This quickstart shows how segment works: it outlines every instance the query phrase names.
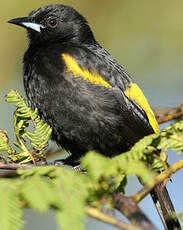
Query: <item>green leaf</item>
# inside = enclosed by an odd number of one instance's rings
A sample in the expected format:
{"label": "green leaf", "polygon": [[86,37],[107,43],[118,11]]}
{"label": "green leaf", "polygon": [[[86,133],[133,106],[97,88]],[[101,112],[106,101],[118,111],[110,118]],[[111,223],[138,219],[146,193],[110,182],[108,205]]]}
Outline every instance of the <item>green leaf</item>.
{"label": "green leaf", "polygon": [[[66,208],[68,209],[59,210],[61,209],[55,210],[55,215],[57,222],[58,225],[60,230],[66,230],[70,229],[75,230],[84,230],[84,220],[85,214],[83,212],[83,207],[82,209],[78,209],[81,207],[78,207],[72,206],[69,212],[68,207]],[[73,210],[75,207],[77,212],[75,213],[74,214]]]}
{"label": "green leaf", "polygon": [[0,130],[0,151],[3,151],[12,152],[12,151],[8,143],[9,141],[8,135],[6,131],[1,129]]}
{"label": "green leaf", "polygon": [[[108,191],[115,191],[116,188],[121,184],[123,180],[126,180],[126,176],[131,175],[135,175],[139,177],[143,182],[144,183],[152,183],[155,175],[154,174],[145,164],[143,161],[137,160],[137,155],[135,158],[135,152],[138,156],[139,146],[137,146],[137,150],[134,148],[131,153],[131,151],[127,153],[123,154],[120,155],[112,159],[103,156],[94,152],[89,152],[82,160],[82,166],[87,169],[88,173],[89,176],[95,181],[99,181],[99,185],[104,187],[102,188],[107,190]],[[128,154],[133,154],[134,158],[128,156]],[[103,185],[101,182],[103,179]],[[136,150],[137,152],[134,151]]]}
{"label": "green leaf", "polygon": [[164,152],[162,152],[157,149],[159,145],[161,138],[161,134],[151,134],[153,135],[146,136],[143,138],[133,146],[130,150],[115,157],[115,159],[124,160],[124,158],[128,159],[128,161],[140,161],[146,163],[144,164],[148,164],[154,169],[152,170],[158,171],[166,169],[166,159],[167,161],[166,153]]}
{"label": "green leaf", "polygon": [[26,178],[21,188],[21,193],[26,202],[28,203],[29,207],[34,209],[42,213],[45,213],[51,206],[52,205],[56,205],[57,203],[58,196],[56,193],[56,191],[52,183],[46,178],[42,178],[38,176],[34,176],[30,178]]}
{"label": "green leaf", "polygon": [[[17,108],[15,112],[14,113],[14,126],[17,142],[15,145],[21,150],[20,153],[16,153],[16,157],[11,154],[10,154],[9,158],[14,162],[25,163],[31,162],[36,163],[34,162],[40,161],[45,158],[44,153],[47,143],[50,138],[52,130],[50,126],[42,121],[38,115],[38,111],[36,108],[34,111],[26,105],[25,100],[17,91],[13,90],[11,90],[9,94],[6,95],[6,100],[7,102],[16,103],[15,105]],[[28,120],[29,121],[30,119],[33,123],[34,127],[34,131],[32,132],[27,131],[29,124]],[[27,139],[29,140],[31,145],[33,149],[29,150],[26,143]]]}
{"label": "green leaf", "polygon": [[61,205],[59,209],[55,209],[55,213],[58,224],[61,230],[66,230],[70,229],[75,230],[80,230],[84,229],[85,208],[85,204],[88,193],[86,184],[84,183],[85,181],[84,176],[68,169],[62,168],[58,168],[56,171],[57,179],[53,182],[56,184],[57,188],[60,192],[60,197],[59,201],[57,205]]}
{"label": "green leaf", "polygon": [[34,175],[39,176],[46,176],[53,177],[49,174],[53,173],[56,170],[56,166],[52,165],[48,166],[44,165],[45,166],[39,166],[33,167],[29,169],[19,169],[18,168],[17,173],[23,177],[21,178],[24,178],[29,177]]}
{"label": "green leaf", "polygon": [[22,219],[23,213],[22,209],[21,208],[21,204],[18,193],[18,188],[16,184],[11,180],[2,180],[1,178],[0,183],[0,229],[5,230],[19,230],[23,229],[24,223]]}
{"label": "green leaf", "polygon": [[117,174],[117,170],[115,166],[112,164],[111,159],[104,156],[93,151],[89,152],[88,152],[86,156],[82,158],[81,164],[83,168],[87,169],[88,174],[92,179],[93,180],[98,181],[102,175],[108,177],[112,175],[116,175]]}
{"label": "green leaf", "polygon": [[166,128],[162,131],[161,136],[160,144],[158,145],[158,149],[163,149],[163,151],[168,151],[166,150],[171,149],[178,152],[179,153],[183,152],[183,121],[180,121]]}

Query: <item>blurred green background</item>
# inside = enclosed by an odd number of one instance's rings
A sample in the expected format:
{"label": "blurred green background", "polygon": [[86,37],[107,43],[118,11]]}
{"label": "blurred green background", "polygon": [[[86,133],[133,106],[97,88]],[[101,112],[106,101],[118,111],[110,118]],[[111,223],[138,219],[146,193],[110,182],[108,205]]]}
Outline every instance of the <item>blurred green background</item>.
{"label": "blurred green background", "polygon": [[[3,96],[11,89],[17,89],[22,93],[24,93],[22,79],[22,57],[27,45],[25,30],[6,23],[10,19],[18,17],[27,16],[30,11],[44,5],[56,3],[72,5],[75,8],[87,18],[98,41],[103,46],[117,59],[140,86],[143,90],[149,101],[152,106],[176,106],[183,101],[183,79],[182,75],[183,71],[183,0],[120,0],[108,1],[100,0],[69,0],[57,1],[41,0],[31,1],[23,0],[19,1],[11,0],[1,1],[0,13],[1,17],[0,22],[0,87],[0,128],[6,128],[11,133],[12,106],[5,104]],[[31,211],[26,211],[25,217],[29,223],[25,230],[36,229],[56,229],[56,226],[50,214],[45,217],[39,215]],[[177,211],[183,210],[183,203],[179,189],[182,182],[181,172],[173,177],[173,182],[168,185],[169,190],[174,202]],[[159,229],[163,229],[149,197],[142,204],[143,208]],[[87,229],[109,229],[106,225],[102,225],[94,221],[88,220],[86,226]],[[169,151],[169,158],[170,164],[179,158],[173,153]],[[133,182],[128,186],[127,193],[134,193],[134,178]],[[135,183],[136,189],[139,185]]]}

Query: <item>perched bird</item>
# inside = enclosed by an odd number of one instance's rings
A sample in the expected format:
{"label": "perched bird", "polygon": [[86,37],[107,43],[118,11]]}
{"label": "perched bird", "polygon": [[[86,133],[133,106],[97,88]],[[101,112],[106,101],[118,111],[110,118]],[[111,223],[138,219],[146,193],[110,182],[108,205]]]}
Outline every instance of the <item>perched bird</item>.
{"label": "perched bird", "polygon": [[23,63],[24,86],[29,103],[34,110],[37,106],[40,115],[53,129],[52,139],[72,154],[68,161],[72,162],[79,159],[83,155],[90,150],[95,150],[107,156],[113,156],[127,150],[132,145],[144,136],[158,131],[158,126],[153,113],[147,101],[139,87],[135,84],[131,78],[112,56],[103,48],[98,44],[85,18],[72,8],[68,6],[60,5],[50,5],[31,12],[29,17],[17,18],[9,21],[9,22],[26,28],[28,33],[29,47],[24,56]]}
{"label": "perched bird", "polygon": [[33,109],[37,108],[41,117],[52,127],[53,131],[52,139],[72,154],[64,162],[71,164],[90,150],[95,150],[107,156],[112,157],[129,149],[133,144],[146,135],[159,132],[157,123],[154,115],[144,95],[138,86],[126,72],[122,66],[96,41],[94,36],[86,19],[74,9],[71,7],[57,4],[43,7],[31,12],[28,17],[18,18],[10,20],[9,22],[26,28],[28,34],[29,46],[23,58],[23,65],[24,85],[29,103]]}

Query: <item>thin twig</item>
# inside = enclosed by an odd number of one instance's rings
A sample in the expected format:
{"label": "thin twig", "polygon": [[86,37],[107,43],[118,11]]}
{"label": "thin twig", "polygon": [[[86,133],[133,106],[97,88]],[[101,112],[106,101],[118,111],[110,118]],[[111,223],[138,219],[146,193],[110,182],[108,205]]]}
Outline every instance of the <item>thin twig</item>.
{"label": "thin twig", "polygon": [[142,188],[144,189],[142,189],[133,195],[132,196],[133,200],[137,203],[141,201],[145,196],[149,194],[149,193],[153,188],[161,183],[170,176],[174,173],[178,171],[179,169],[183,168],[183,160],[181,160],[177,162],[169,167],[170,168],[157,175],[154,181],[155,182],[150,185],[147,185]]}
{"label": "thin twig", "polygon": [[91,217],[106,223],[110,225],[114,226],[120,229],[127,230],[143,230],[143,229],[139,227],[132,224],[129,224],[121,221],[117,219],[116,218],[102,212],[99,209],[91,207],[87,207],[86,210],[86,214]]}

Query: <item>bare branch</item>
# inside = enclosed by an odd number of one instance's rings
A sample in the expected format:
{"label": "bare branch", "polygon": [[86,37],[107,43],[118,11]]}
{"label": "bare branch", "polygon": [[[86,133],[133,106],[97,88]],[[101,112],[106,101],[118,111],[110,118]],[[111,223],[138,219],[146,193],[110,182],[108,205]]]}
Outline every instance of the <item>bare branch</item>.
{"label": "bare branch", "polygon": [[161,124],[171,120],[177,119],[181,117],[182,115],[183,117],[183,104],[180,104],[178,107],[174,108],[154,108],[153,110],[154,112],[158,123]]}
{"label": "bare branch", "polygon": [[0,169],[15,170],[19,169],[20,167],[20,169],[31,168],[35,166],[34,164],[23,164],[9,163],[4,163],[0,162]]}

